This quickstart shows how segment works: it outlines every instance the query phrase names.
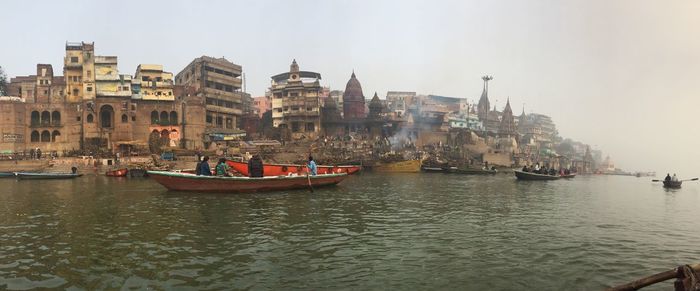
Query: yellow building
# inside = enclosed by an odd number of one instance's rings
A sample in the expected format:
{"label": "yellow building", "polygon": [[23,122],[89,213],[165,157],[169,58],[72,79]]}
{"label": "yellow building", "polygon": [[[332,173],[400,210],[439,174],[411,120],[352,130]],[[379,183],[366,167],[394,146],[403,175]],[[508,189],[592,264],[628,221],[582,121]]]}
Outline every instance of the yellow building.
{"label": "yellow building", "polygon": [[172,101],[175,99],[173,93],[173,74],[169,72],[165,72],[162,65],[148,64],[140,64],[137,68],[134,78],[132,81],[132,85],[137,85],[140,90],[134,90],[137,92],[131,97],[135,99]]}
{"label": "yellow building", "polygon": [[94,72],[94,43],[74,43],[68,42],[66,45],[66,55],[64,59],[64,74],[66,85],[66,102],[81,102],[84,100],[91,100],[95,98],[96,94]]}

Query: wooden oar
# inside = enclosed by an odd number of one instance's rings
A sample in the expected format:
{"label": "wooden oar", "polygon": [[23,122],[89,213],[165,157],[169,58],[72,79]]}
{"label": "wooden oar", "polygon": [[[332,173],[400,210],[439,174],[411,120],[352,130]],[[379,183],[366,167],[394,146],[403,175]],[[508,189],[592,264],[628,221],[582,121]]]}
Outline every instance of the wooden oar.
{"label": "wooden oar", "polygon": [[313,193],[314,191],[310,178],[310,170],[307,164],[307,174],[306,172],[307,176],[308,184],[310,191],[311,192]]}
{"label": "wooden oar", "polygon": [[[678,267],[671,270],[655,274],[629,283],[617,286],[607,289],[607,291],[629,291],[636,290],[661,282],[671,279],[678,278],[680,267]],[[700,264],[689,265],[696,272],[700,271]]]}
{"label": "wooden oar", "polygon": [[685,179],[680,181],[696,181],[700,179],[698,178],[693,178],[691,179]]}

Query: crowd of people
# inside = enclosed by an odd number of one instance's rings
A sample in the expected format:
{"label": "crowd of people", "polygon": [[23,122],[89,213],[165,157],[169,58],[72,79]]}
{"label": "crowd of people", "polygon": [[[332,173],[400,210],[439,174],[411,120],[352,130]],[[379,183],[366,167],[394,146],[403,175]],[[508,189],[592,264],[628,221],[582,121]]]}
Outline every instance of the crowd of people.
{"label": "crowd of people", "polygon": [[571,170],[567,168],[562,168],[558,169],[558,170],[553,167],[549,167],[546,165],[541,166],[539,165],[541,164],[537,163],[533,166],[529,167],[527,165],[523,166],[522,171],[525,172],[529,172],[537,174],[548,175],[556,176],[557,175],[563,176],[564,175],[569,175],[571,174]]}
{"label": "crowd of people", "polygon": [[[236,174],[228,165],[225,158],[220,158],[217,163],[213,172],[211,169],[208,162],[210,157],[204,156],[197,164],[195,170],[195,175],[208,176],[215,176],[230,177],[236,175]],[[249,177],[256,178],[264,177],[264,167],[263,162],[259,154],[254,154],[248,162],[248,169]],[[317,166],[312,156],[308,156],[307,168],[310,175],[317,175]]]}

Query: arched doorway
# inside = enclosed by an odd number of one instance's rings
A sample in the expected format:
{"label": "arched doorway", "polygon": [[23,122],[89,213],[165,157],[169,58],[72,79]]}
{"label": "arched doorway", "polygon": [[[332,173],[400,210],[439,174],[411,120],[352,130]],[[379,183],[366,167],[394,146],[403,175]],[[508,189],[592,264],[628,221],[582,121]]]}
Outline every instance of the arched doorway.
{"label": "arched doorway", "polygon": [[41,142],[50,142],[51,140],[51,135],[49,131],[47,130],[43,130],[41,134]]}
{"label": "arched doorway", "polygon": [[100,109],[100,126],[103,128],[112,128],[114,123],[114,110],[112,106],[108,105],[103,105]]}
{"label": "arched doorway", "polygon": [[52,120],[52,125],[60,125],[61,121],[61,115],[59,111],[53,111],[52,113],[51,122]]}

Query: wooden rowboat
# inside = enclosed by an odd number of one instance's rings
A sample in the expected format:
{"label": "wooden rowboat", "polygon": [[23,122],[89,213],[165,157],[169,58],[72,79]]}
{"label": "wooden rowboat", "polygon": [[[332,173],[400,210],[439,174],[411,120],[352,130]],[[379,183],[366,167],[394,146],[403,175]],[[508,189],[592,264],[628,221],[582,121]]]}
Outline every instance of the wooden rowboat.
{"label": "wooden rowboat", "polygon": [[114,177],[123,177],[127,176],[128,172],[128,170],[127,168],[123,168],[121,169],[120,169],[108,171],[104,174],[107,176]]}
{"label": "wooden rowboat", "polygon": [[517,170],[514,170],[515,175],[517,179],[522,180],[556,180],[561,178],[561,176],[554,176],[550,175],[538,174],[530,172],[525,172]]}
{"label": "wooden rowboat", "polygon": [[36,173],[18,172],[17,177],[22,180],[26,180],[47,179],[71,179],[79,177],[84,174],[62,173]]}
{"label": "wooden rowboat", "polygon": [[663,181],[663,187],[667,188],[676,189],[677,189],[681,188],[682,182],[682,181],[678,180],[680,181]]}
{"label": "wooden rowboat", "polygon": [[0,172],[0,178],[12,178],[16,176],[16,173],[12,172]]}
{"label": "wooden rowboat", "polygon": [[393,173],[415,173],[420,172],[421,166],[421,160],[407,160],[409,161],[404,161],[385,163],[375,165],[372,170],[376,172]]}
{"label": "wooden rowboat", "polygon": [[339,183],[347,177],[347,173],[315,175],[310,176],[302,175],[278,176],[268,176],[259,178],[239,177],[203,176],[199,176],[192,174],[161,171],[147,171],[149,176],[169,190],[180,191],[215,192],[234,193],[272,191],[296,189],[309,189],[309,182],[314,188],[325,186],[335,185]]}
{"label": "wooden rowboat", "polygon": [[496,170],[472,169],[474,168],[462,168],[452,167],[447,170],[451,173],[459,174],[474,175],[493,175],[498,173],[498,171]]}
{"label": "wooden rowboat", "polygon": [[[306,165],[292,164],[264,164],[264,176],[279,176],[293,174],[305,175],[307,170]],[[342,173],[353,174],[359,172],[362,167],[357,165],[351,166],[339,166],[317,165],[317,174],[335,174]],[[245,176],[249,176],[248,167],[247,162],[242,162],[230,160],[225,161],[231,168]]]}

